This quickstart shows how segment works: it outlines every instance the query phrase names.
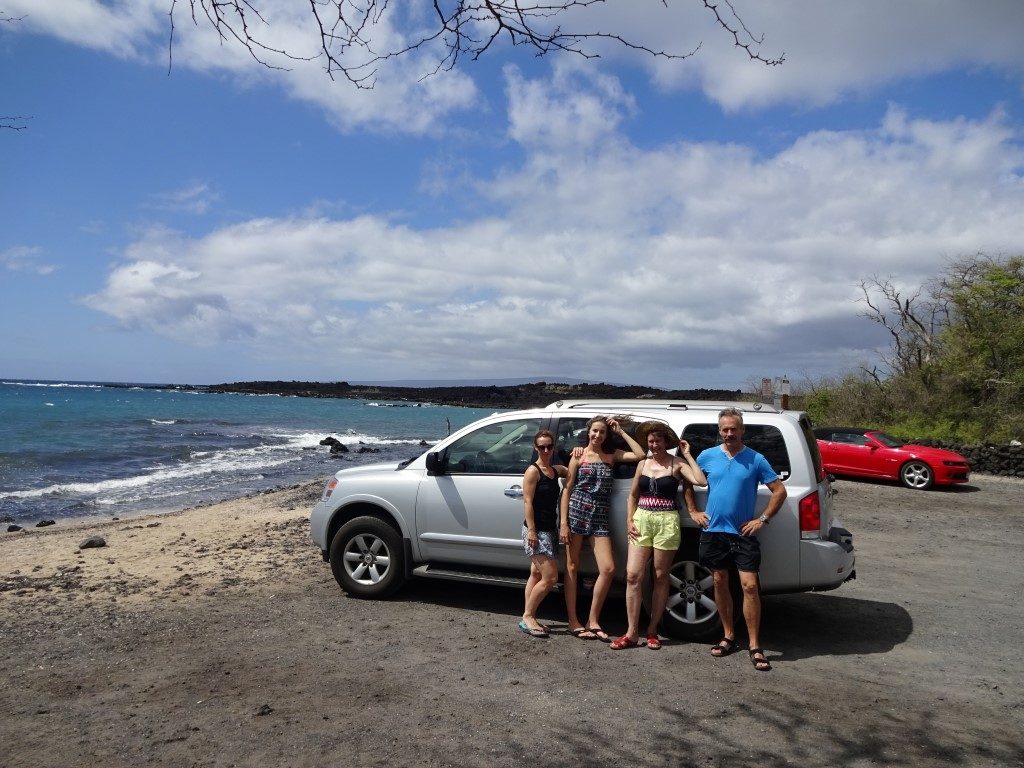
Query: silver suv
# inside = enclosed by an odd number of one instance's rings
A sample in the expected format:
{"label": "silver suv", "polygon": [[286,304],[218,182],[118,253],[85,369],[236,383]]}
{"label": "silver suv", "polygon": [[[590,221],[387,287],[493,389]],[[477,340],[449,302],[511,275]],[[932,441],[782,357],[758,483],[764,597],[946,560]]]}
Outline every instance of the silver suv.
{"label": "silver suv", "polygon": [[[542,427],[555,434],[557,456],[567,464],[571,449],[586,442],[586,421],[597,414],[625,417],[635,425],[652,418],[665,421],[690,444],[694,455],[718,442],[717,414],[726,405],[744,411],[745,443],[765,456],[787,486],[788,500],[759,536],[762,547],[761,589],[764,594],[833,589],[855,575],[852,536],[831,513],[832,493],[807,416],[801,412],[780,410],[760,403],[640,400],[559,401],[541,409],[496,414],[461,429],[417,458],[399,464],[373,465],[341,470],[329,481],[311,516],[312,537],[342,588],[355,597],[383,598],[393,593],[413,575],[523,587],[529,568],[520,537],[523,514],[521,479],[525,470],[534,459],[532,437]],[[662,631],[684,640],[711,637],[721,628],[714,601],[711,574],[697,563],[699,530],[683,511],[683,539],[672,571],[670,596]],[[626,502],[635,464],[617,465],[612,498],[611,529],[621,585],[627,554],[625,527]],[[758,512],[764,507],[771,492],[762,487],[758,493]],[[706,489],[697,489],[697,505],[704,508]]]}

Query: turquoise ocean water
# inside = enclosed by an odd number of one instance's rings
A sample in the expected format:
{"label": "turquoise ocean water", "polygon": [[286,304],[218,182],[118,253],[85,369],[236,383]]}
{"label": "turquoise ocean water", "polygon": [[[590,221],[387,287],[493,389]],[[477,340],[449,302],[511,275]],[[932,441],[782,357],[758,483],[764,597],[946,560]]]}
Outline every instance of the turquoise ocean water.
{"label": "turquoise ocean water", "polygon": [[[432,443],[464,425],[492,412],[488,410],[394,402],[219,394],[135,387],[110,387],[92,383],[1,380],[0,385],[0,517],[27,527],[42,519],[122,516],[171,510],[234,497],[259,490],[330,476],[341,467],[380,461],[399,461],[422,453],[421,441]],[[330,435],[357,451],[361,442],[381,452],[333,456],[318,441]]]}

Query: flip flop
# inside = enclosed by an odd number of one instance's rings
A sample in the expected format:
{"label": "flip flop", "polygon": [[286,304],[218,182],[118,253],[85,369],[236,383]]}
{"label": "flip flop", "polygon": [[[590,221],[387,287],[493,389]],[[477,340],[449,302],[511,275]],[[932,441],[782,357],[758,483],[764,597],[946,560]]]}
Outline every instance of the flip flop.
{"label": "flip flop", "polygon": [[546,638],[550,635],[548,632],[542,629],[531,628],[523,621],[519,621],[518,627],[522,632],[536,638]]}
{"label": "flip flop", "polygon": [[597,636],[589,630],[583,627],[580,627],[569,631],[571,635],[579,639],[586,640],[596,639]]}
{"label": "flip flop", "polygon": [[585,631],[591,632],[599,641],[607,643],[611,643],[611,638],[609,634],[599,627],[587,627]]}

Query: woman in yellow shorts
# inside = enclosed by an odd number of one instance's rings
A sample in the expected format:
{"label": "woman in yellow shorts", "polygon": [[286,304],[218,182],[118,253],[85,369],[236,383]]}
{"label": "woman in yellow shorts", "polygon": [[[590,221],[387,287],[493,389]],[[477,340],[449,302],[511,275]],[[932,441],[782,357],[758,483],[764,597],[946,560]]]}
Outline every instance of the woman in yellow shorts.
{"label": "woman in yellow shorts", "polygon": [[[626,577],[627,632],[611,644],[611,649],[620,650],[637,646],[639,641],[639,624],[643,575],[653,555],[654,575],[650,621],[647,632],[647,647],[655,651],[661,647],[657,629],[666,606],[669,588],[669,572],[681,540],[678,495],[679,482],[684,479],[698,486],[707,485],[706,477],[692,456],[687,442],[680,439],[666,423],[650,420],[637,427],[635,438],[641,446],[646,445],[650,455],[638,464],[628,500],[627,525],[629,544]],[[668,448],[678,445],[680,457],[669,455]]]}

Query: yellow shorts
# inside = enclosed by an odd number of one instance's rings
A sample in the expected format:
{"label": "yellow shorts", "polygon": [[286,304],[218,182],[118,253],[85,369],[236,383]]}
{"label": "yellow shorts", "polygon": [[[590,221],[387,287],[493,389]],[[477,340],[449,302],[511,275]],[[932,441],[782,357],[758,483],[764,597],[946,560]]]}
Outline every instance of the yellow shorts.
{"label": "yellow shorts", "polygon": [[637,546],[672,551],[678,549],[681,541],[681,535],[680,516],[678,510],[660,511],[649,511],[638,507],[634,512],[633,523],[639,532],[639,537],[631,543]]}

